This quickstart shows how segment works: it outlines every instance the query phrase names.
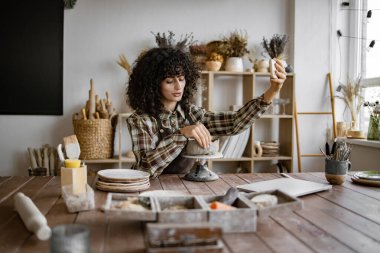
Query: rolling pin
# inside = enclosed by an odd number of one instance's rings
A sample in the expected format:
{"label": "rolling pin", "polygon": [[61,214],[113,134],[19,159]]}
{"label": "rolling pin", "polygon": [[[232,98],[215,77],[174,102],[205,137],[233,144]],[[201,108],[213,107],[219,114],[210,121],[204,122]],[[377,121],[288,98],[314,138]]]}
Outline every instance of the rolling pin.
{"label": "rolling pin", "polygon": [[89,117],[87,118],[91,119],[89,120],[94,119],[96,108],[95,91],[93,87],[93,79],[90,79],[90,83],[89,98]]}
{"label": "rolling pin", "polygon": [[51,228],[47,225],[47,221],[45,217],[39,210],[36,206],[31,199],[21,192],[17,192],[14,198],[15,206],[16,210],[20,216],[26,227],[29,231],[35,233],[39,240],[48,240],[51,235]]}

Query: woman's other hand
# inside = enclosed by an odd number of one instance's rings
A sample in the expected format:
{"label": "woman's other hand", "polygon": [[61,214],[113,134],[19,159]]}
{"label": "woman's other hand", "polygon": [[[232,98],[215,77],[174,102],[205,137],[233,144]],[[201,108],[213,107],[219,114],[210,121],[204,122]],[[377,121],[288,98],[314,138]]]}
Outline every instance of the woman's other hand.
{"label": "woman's other hand", "polygon": [[200,123],[196,123],[198,124],[186,126],[180,129],[180,132],[187,138],[191,138],[195,139],[200,146],[204,148],[208,148],[211,142],[211,137],[210,133],[206,127],[202,124]]}
{"label": "woman's other hand", "polygon": [[270,79],[271,86],[274,90],[279,91],[281,88],[286,79],[286,77],[287,75],[284,67],[279,59],[275,59],[276,63],[275,64],[275,69],[276,67],[275,73],[277,77],[278,78]]}
{"label": "woman's other hand", "polygon": [[281,88],[285,81],[287,75],[284,67],[279,59],[276,59],[275,68],[276,68],[275,73],[277,77],[278,78],[271,78],[270,81],[270,86],[264,93],[264,101],[270,103],[277,93]]}

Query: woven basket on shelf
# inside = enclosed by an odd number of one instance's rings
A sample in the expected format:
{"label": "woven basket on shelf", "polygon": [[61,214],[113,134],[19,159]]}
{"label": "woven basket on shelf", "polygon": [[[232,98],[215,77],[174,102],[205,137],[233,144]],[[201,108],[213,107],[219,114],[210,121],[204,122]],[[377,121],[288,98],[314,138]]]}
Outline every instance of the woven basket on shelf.
{"label": "woven basket on shelf", "polygon": [[80,155],[80,159],[88,160],[95,159],[102,159],[111,158],[113,154],[114,126],[113,126],[112,119],[102,119],[86,120],[80,119],[82,120],[73,120],[74,132],[78,139],[80,146],[81,151]]}

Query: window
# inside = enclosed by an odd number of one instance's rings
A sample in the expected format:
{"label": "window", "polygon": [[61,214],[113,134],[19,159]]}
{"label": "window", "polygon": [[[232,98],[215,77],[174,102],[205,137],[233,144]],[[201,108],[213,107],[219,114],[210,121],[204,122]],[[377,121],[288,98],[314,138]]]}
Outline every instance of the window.
{"label": "window", "polygon": [[[358,7],[359,10],[363,10],[357,15],[362,17],[357,19],[359,23],[356,25],[360,28],[357,30],[362,32],[358,34],[358,38],[363,38],[360,40],[361,58],[357,63],[362,79],[362,94],[365,100],[371,102],[380,101],[380,70],[379,66],[380,58],[380,1],[376,0],[362,0]],[[360,119],[360,126],[362,130],[368,130],[369,114],[367,108],[362,108]],[[371,9],[372,14],[370,18],[367,17],[368,13]],[[373,47],[369,47],[372,41],[375,43]]]}

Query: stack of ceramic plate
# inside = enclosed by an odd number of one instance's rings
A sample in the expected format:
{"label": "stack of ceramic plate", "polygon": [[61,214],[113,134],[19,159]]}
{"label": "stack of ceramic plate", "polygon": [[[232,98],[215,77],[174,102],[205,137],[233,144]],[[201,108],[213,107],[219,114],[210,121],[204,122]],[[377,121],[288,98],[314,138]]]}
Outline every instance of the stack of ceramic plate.
{"label": "stack of ceramic plate", "polygon": [[362,172],[358,172],[354,173],[351,178],[353,182],[363,184],[374,186],[380,186],[380,171],[364,171]]}
{"label": "stack of ceramic plate", "polygon": [[96,183],[96,188],[103,191],[116,192],[133,192],[144,191],[150,187],[149,178],[149,173],[141,171],[128,169],[107,169],[98,171],[98,179]]}

